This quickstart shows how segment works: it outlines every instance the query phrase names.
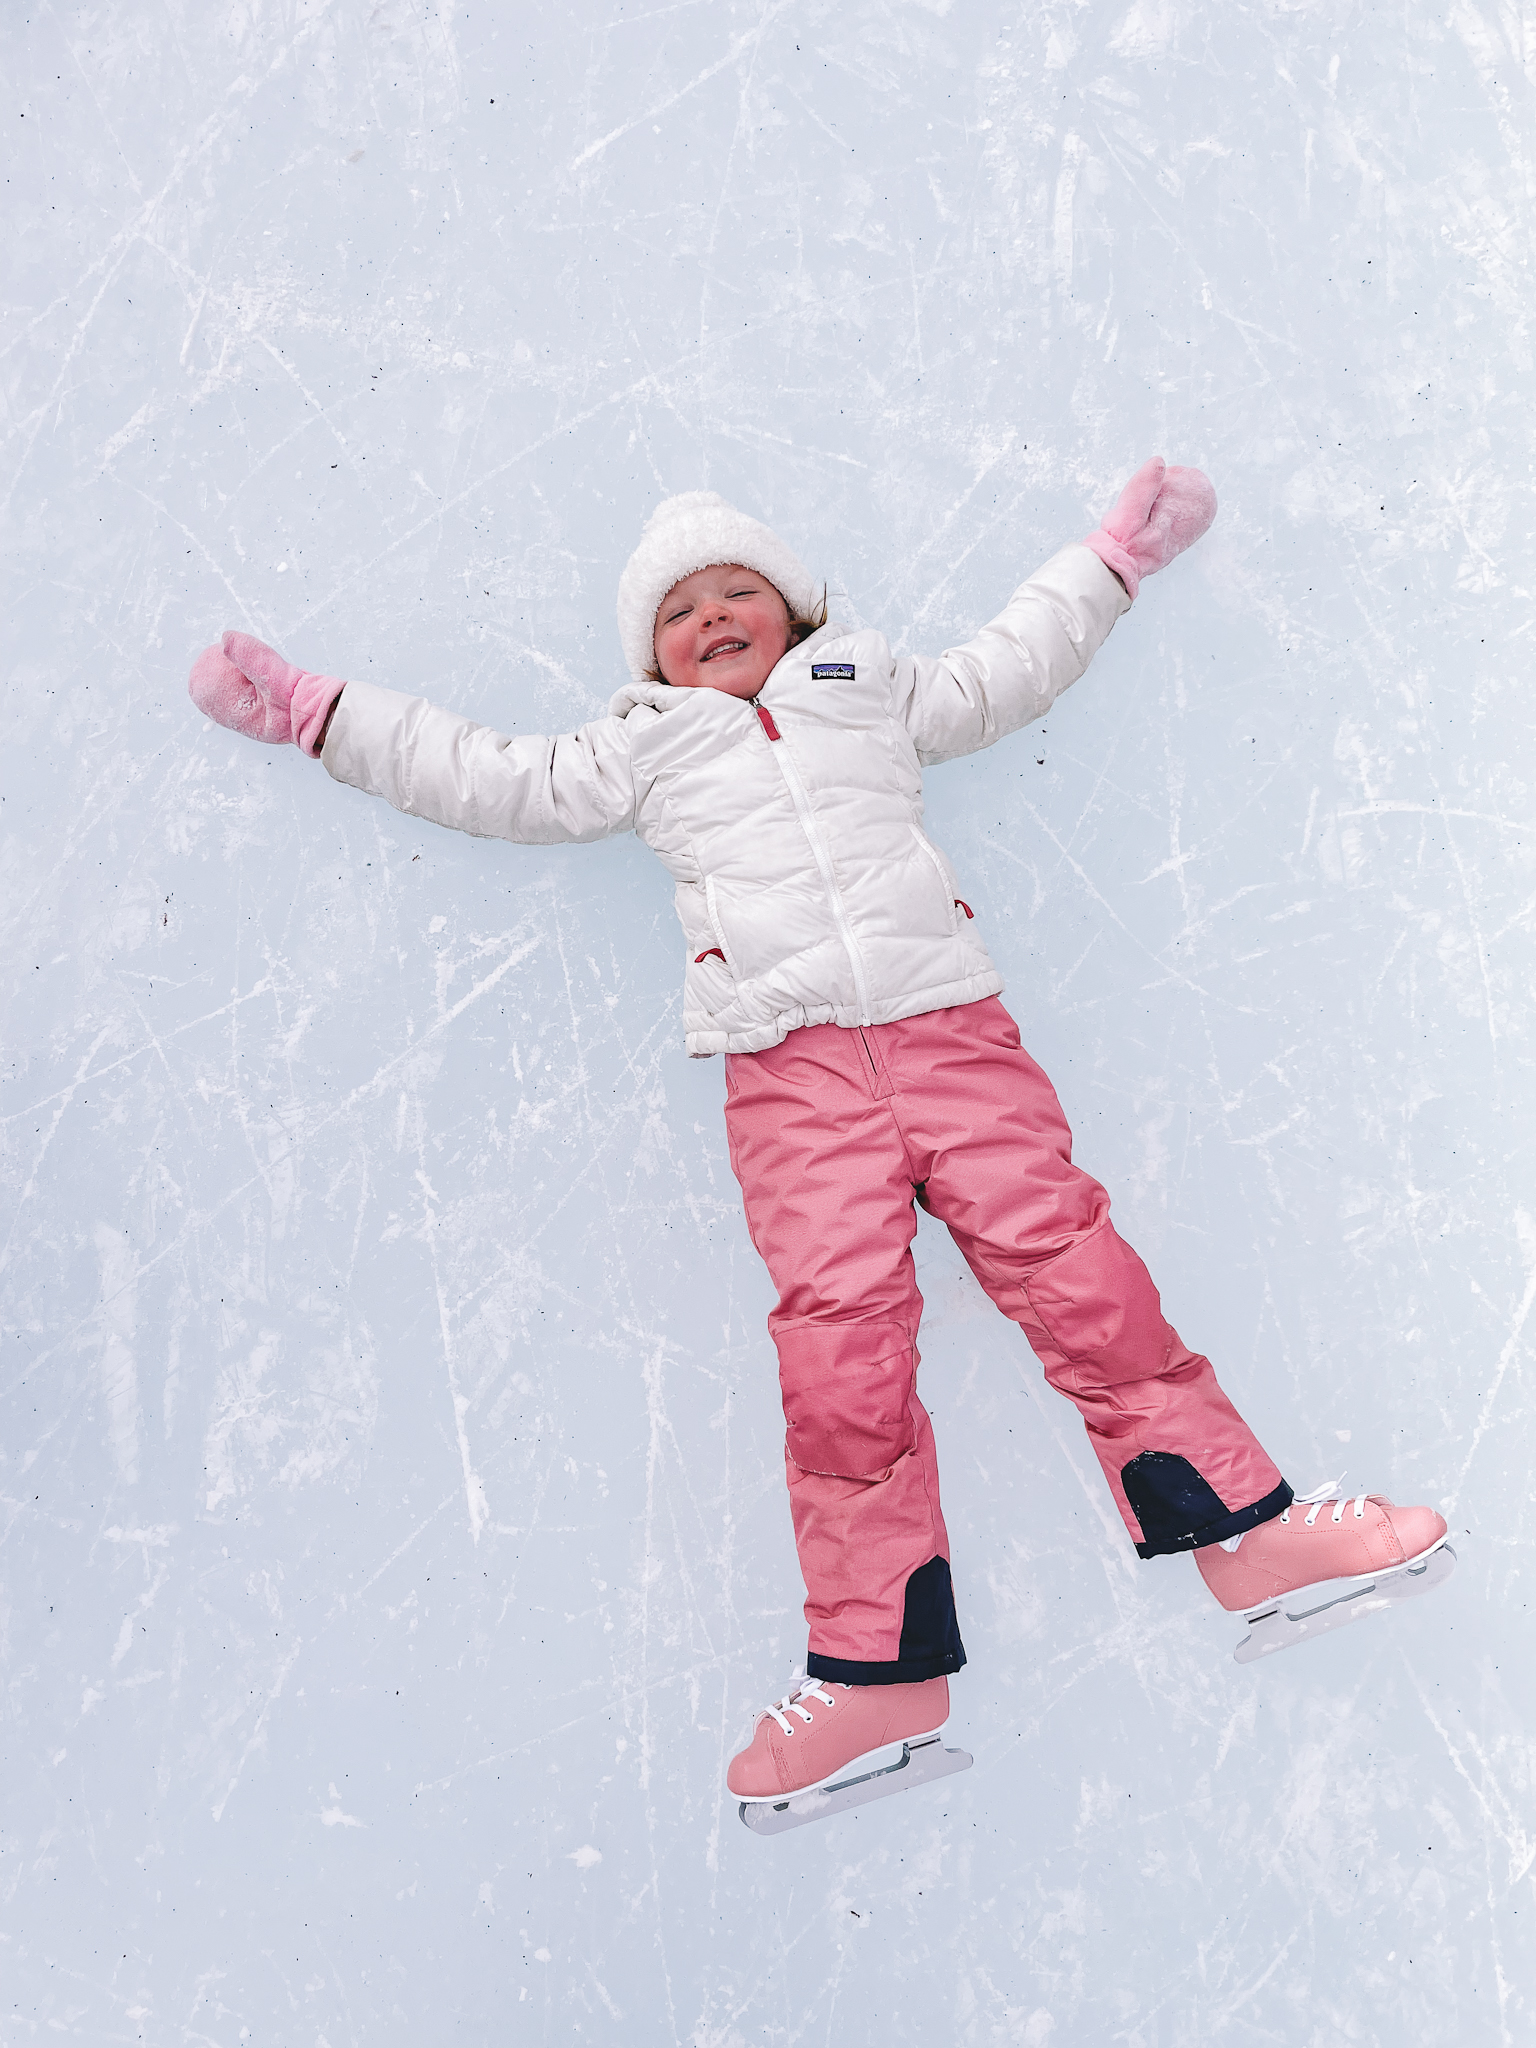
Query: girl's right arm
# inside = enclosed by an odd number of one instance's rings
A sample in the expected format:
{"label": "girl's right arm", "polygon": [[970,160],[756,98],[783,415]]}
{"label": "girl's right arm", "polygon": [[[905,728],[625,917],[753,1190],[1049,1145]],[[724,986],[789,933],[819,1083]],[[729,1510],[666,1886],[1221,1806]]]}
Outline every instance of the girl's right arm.
{"label": "girl's right arm", "polygon": [[297,669],[253,636],[231,632],[197,659],[188,685],[195,704],[218,723],[269,744],[293,743],[321,759],[333,778],[385,798],[399,810],[477,835],[541,844],[592,841],[633,827],[636,802],[628,733],[623,718],[608,716],[560,737],[509,737],[415,698],[365,683],[348,683]]}
{"label": "girl's right arm", "polygon": [[366,683],[349,682],[341,692],[319,758],[334,779],[387,799],[397,810],[477,835],[535,844],[594,841],[633,827],[635,791],[625,720],[611,716],[593,721],[566,735],[510,737],[418,699]]}

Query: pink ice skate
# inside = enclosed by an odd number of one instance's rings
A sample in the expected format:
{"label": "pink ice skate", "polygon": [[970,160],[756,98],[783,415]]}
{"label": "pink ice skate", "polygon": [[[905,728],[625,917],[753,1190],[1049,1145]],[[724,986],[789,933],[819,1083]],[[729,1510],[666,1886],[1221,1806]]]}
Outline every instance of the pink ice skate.
{"label": "pink ice skate", "polygon": [[1236,1661],[1251,1662],[1430,1590],[1444,1582],[1456,1564],[1443,1517],[1426,1506],[1398,1507],[1379,1494],[1340,1498],[1336,1481],[1297,1498],[1282,1514],[1229,1542],[1196,1549],[1195,1560],[1208,1589],[1227,1611],[1245,1613],[1251,1631],[1234,1650]]}
{"label": "pink ice skate", "polygon": [[915,1683],[853,1686],[806,1677],[758,1718],[751,1743],[733,1759],[727,1774],[728,1789],[739,1798],[742,1822],[758,1833],[776,1833],[969,1767],[974,1760],[966,1751],[944,1748],[940,1733],[949,1711],[947,1679],[941,1676]]}

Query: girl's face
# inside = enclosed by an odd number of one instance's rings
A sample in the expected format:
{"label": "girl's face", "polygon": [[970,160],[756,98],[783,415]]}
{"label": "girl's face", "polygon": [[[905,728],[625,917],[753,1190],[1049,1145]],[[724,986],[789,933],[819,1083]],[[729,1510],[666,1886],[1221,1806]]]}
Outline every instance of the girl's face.
{"label": "girl's face", "polygon": [[766,578],[740,564],[700,569],[676,584],[659,607],[654,629],[655,659],[665,681],[676,687],[712,687],[744,699],[753,698],[787,650],[790,619],[785,599]]}

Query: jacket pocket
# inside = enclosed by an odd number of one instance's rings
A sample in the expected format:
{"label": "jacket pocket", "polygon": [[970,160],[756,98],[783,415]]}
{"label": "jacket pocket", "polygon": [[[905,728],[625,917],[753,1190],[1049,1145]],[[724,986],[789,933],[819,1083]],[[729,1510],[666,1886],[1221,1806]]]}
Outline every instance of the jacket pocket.
{"label": "jacket pocket", "polygon": [[712,875],[704,878],[704,891],[705,905],[711,933],[724,961],[726,968],[733,978],[739,978],[739,966],[727,939],[719,911],[715,882]]}
{"label": "jacket pocket", "polygon": [[937,874],[944,898],[950,931],[957,933],[962,929],[962,910],[954,879],[942,854],[917,825],[913,824],[910,828],[915,842]]}
{"label": "jacket pocket", "polygon": [[675,905],[682,928],[686,951],[685,991],[711,1013],[725,998],[725,990],[735,984],[723,941],[717,936],[716,921],[711,915],[703,880],[678,883],[675,896]]}

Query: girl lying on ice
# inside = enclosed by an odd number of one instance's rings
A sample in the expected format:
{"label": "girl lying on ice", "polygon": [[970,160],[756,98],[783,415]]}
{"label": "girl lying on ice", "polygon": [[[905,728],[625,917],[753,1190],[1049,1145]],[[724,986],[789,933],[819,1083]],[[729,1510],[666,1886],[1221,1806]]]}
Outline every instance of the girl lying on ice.
{"label": "girl lying on ice", "polygon": [[668,499],[651,518],[618,586],[619,629],[632,680],[602,717],[561,738],[509,737],[388,689],[301,672],[251,636],[229,632],[195,664],[190,694],[221,725],[318,756],[333,777],[444,826],[525,843],[584,842],[635,829],[672,873],[686,943],[685,1024],[690,1055],[725,1054],[727,1134],[751,1232],[780,1296],[771,1318],[786,1420],[786,1473],[810,1630],[806,1680],[762,1715],[727,1777],[743,1801],[772,1801],[875,1771],[946,1722],[949,1679],[963,1664],[932,1431],[916,1392],[920,1301],[913,1270],[914,1198],[947,1225],[986,1292],[1026,1334],[1052,1384],[1075,1404],[1140,1557],[1191,1551],[1207,1588],[1227,1610],[1274,1609],[1272,1647],[1307,1629],[1305,1589],[1339,1578],[1404,1590],[1447,1535],[1440,1515],[1370,1495],[1300,1501],[1218,1385],[1213,1368],[1170,1328],[1145,1265],[1111,1225],[1106,1192],[1071,1160],[1071,1136],[1050,1083],[1022,1047],[997,974],[945,855],[923,832],[922,769],[986,747],[1040,716],[1080,676],[1149,573],[1165,566],[1209,526],[1216,500],[1204,475],[1152,460],[1138,472],[1098,531],[1057,553],[974,639],[936,658],[894,655],[880,633],[827,623],[816,580],[777,535],[709,492]]}

